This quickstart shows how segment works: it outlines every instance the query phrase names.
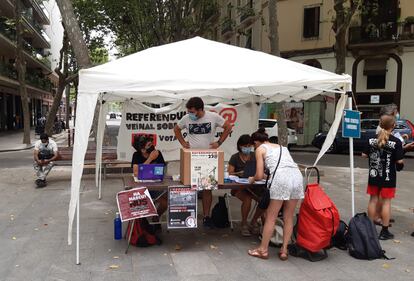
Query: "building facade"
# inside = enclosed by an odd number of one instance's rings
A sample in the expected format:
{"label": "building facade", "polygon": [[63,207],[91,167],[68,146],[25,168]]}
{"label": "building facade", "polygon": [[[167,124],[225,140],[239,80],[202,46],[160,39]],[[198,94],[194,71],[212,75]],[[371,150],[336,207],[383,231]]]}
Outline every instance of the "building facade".
{"label": "building facade", "polygon": [[[382,105],[394,102],[399,106],[402,118],[414,120],[414,112],[409,108],[414,102],[414,96],[412,92],[414,88],[414,12],[414,0],[363,0],[363,11],[354,15],[348,33],[348,53],[346,59],[346,72],[353,77],[353,90],[359,110],[363,112],[363,118],[376,118]],[[335,14],[332,0],[278,0],[279,45],[282,57],[333,72],[335,71],[336,63],[334,50],[335,40],[335,33],[333,29],[333,21]],[[270,42],[268,36],[268,0],[219,0],[220,18],[208,37],[221,42],[270,53]],[[300,144],[310,144],[315,133],[326,130],[334,120],[335,104],[335,94],[316,97],[306,102],[286,104],[287,119],[299,116],[302,120],[298,135]],[[265,105],[261,113],[262,119],[275,117],[274,105]]]}
{"label": "building facade", "polygon": [[2,0],[0,3],[0,131],[6,131],[19,129],[23,128],[23,114],[20,94],[18,90],[19,84],[17,78],[17,73],[14,65],[17,47],[16,42],[15,13],[15,1],[21,1],[23,13],[22,17],[24,33],[23,36],[23,54],[26,65],[26,83],[29,100],[30,120],[31,126],[34,126],[38,117],[46,115],[53,101],[53,95],[54,87],[49,77],[52,73],[50,57],[50,52],[51,44],[50,39],[45,32],[45,26],[51,25],[49,15],[41,0]]}

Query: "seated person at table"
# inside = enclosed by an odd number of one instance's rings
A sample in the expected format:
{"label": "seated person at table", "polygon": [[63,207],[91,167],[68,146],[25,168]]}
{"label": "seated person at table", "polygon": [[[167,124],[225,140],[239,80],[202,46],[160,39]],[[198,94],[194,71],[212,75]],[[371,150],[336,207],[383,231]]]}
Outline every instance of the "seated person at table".
{"label": "seated person at table", "polygon": [[[244,171],[247,162],[251,161],[255,161],[255,155],[253,151],[252,143],[251,139],[249,135],[241,135],[237,142],[237,148],[238,152],[232,155],[228,163],[228,169],[229,175],[234,175],[244,178]],[[242,218],[241,225],[241,232],[242,236],[250,236],[251,234],[247,220],[251,207],[253,196],[251,192],[245,189],[241,189],[237,190],[232,190],[231,194],[236,197],[242,201],[241,208],[241,214]]]}
{"label": "seated person at table", "polygon": [[[138,176],[138,165],[143,164],[166,164],[162,154],[159,150],[156,150],[152,139],[145,136],[140,136],[134,143],[134,147],[137,152],[134,152],[131,165],[133,169],[134,176]],[[157,209],[158,216],[160,216],[166,211],[167,207],[167,193],[162,195],[163,191],[150,191],[150,194],[156,205]]]}

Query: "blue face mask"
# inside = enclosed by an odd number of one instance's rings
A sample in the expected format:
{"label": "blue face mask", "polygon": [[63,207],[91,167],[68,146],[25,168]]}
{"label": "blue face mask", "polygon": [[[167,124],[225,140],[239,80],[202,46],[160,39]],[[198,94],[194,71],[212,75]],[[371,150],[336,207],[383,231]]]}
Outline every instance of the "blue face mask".
{"label": "blue face mask", "polygon": [[248,155],[252,152],[252,151],[251,147],[241,147],[241,150],[243,154]]}
{"label": "blue face mask", "polygon": [[198,118],[195,113],[190,113],[192,112],[188,113],[189,117],[191,121],[197,121],[198,119]]}

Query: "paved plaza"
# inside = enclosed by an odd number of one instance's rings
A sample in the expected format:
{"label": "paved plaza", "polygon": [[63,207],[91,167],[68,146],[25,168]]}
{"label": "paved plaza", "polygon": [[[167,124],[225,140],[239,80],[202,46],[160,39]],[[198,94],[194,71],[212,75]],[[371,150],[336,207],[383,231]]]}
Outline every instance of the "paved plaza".
{"label": "paved plaza", "polygon": [[[146,248],[131,247],[129,253],[125,255],[126,241],[113,241],[113,220],[116,209],[115,194],[122,189],[122,180],[119,176],[111,175],[103,183],[103,200],[98,200],[93,175],[85,176],[82,184],[80,241],[81,265],[75,265],[75,245],[67,246],[67,213],[70,196],[70,170],[66,168],[57,168],[52,171],[49,178],[49,185],[43,189],[35,189],[33,183],[34,177],[32,168],[22,168],[4,169],[0,170],[0,239],[2,247],[0,254],[0,281],[33,280],[112,280],[305,280],[414,280],[414,239],[409,235],[414,229],[413,199],[412,184],[414,180],[414,172],[404,172],[400,174],[398,195],[393,205],[393,216],[396,221],[390,231],[396,234],[395,240],[381,242],[389,257],[395,257],[395,260],[360,261],[351,257],[344,251],[333,249],[329,251],[329,258],[315,264],[299,258],[290,257],[286,263],[277,259],[277,249],[271,248],[269,261],[261,260],[247,256],[247,249],[258,245],[258,239],[254,237],[247,238],[241,237],[237,228],[232,232],[228,229],[209,230],[201,228],[194,231],[171,231],[167,233],[164,226],[162,235],[163,245]],[[323,167],[324,175],[321,182],[338,207],[344,220],[348,221],[351,214],[348,169]],[[364,211],[368,200],[363,189],[366,183],[366,169],[356,169],[356,202],[358,211]],[[239,201],[233,199],[232,203],[234,216],[238,216]]]}

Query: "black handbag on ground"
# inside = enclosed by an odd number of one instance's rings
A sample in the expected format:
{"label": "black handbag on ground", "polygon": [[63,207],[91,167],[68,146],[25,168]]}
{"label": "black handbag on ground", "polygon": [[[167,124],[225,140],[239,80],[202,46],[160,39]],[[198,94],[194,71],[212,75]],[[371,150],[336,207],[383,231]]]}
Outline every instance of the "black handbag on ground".
{"label": "black handbag on ground", "polygon": [[266,187],[266,189],[258,205],[258,208],[263,209],[267,209],[270,203],[270,188],[273,182],[275,175],[280,163],[282,151],[282,146],[280,145],[279,144],[280,150],[278,162],[272,176],[270,183],[269,184],[270,171],[269,173],[265,183]]}

